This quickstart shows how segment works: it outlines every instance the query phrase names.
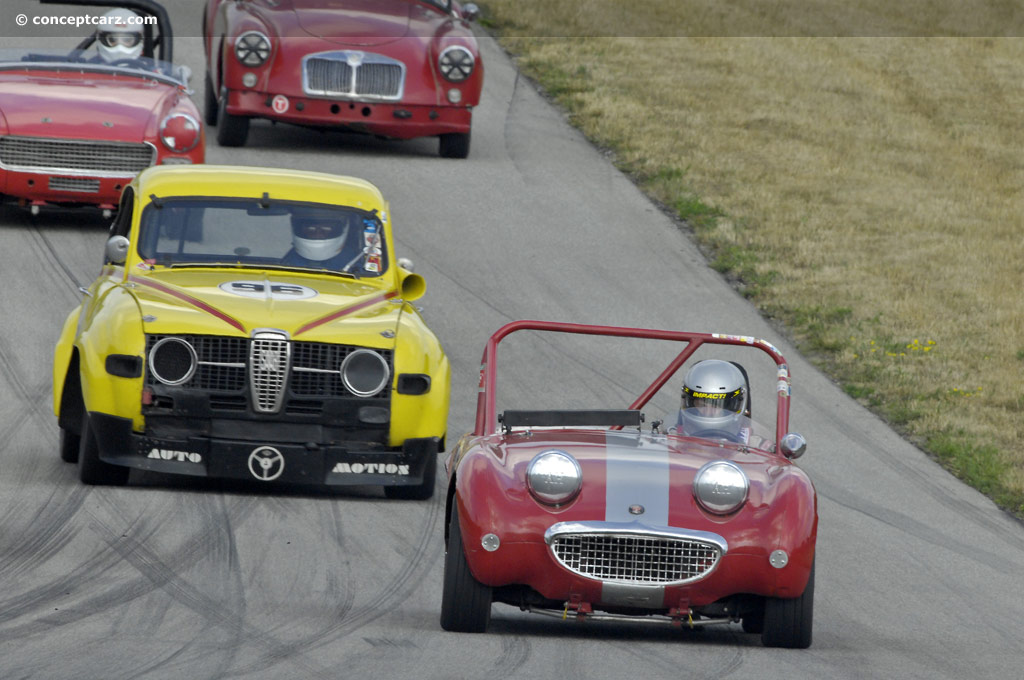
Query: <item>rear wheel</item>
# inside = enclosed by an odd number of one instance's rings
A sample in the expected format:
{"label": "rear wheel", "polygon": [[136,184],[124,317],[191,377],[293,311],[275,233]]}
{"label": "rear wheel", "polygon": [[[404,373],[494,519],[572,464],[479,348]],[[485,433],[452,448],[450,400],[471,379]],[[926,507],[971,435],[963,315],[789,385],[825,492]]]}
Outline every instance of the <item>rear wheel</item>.
{"label": "rear wheel", "polygon": [[437,470],[437,447],[435,443],[429,447],[424,468],[423,480],[419,485],[401,486],[384,486],[385,497],[390,499],[405,500],[425,500],[433,497]]}
{"label": "rear wheel", "polygon": [[97,439],[90,425],[90,420],[87,414],[83,419],[80,447],[78,456],[79,476],[83,483],[91,485],[103,485],[122,486],[127,483],[130,469],[126,467],[108,464],[100,459]]}
{"label": "rear wheel", "polygon": [[442,603],[440,622],[443,629],[456,632],[479,633],[485,632],[489,623],[493,589],[478,582],[470,571],[465,556],[456,506],[451,513],[448,544],[445,556]]}
{"label": "rear wheel", "polygon": [[471,137],[469,133],[448,133],[440,135],[439,153],[441,157],[461,159],[467,158],[469,154]]}
{"label": "rear wheel", "polygon": [[205,75],[205,86],[204,115],[205,123],[209,126],[216,126],[218,117],[218,104],[209,73],[208,71]]}
{"label": "rear wheel", "polygon": [[790,599],[768,598],[765,603],[762,642],[765,646],[803,649],[811,646],[812,634],[814,583],[814,567],[812,566],[810,576],[804,592],[800,597]]}
{"label": "rear wheel", "polygon": [[228,93],[226,89],[222,89],[217,111],[217,138],[219,145],[227,147],[239,147],[245,145],[249,130],[249,117],[230,115],[226,110],[228,98]]}
{"label": "rear wheel", "polygon": [[76,463],[78,460],[81,437],[62,427],[60,429],[60,456],[63,461],[67,463]]}

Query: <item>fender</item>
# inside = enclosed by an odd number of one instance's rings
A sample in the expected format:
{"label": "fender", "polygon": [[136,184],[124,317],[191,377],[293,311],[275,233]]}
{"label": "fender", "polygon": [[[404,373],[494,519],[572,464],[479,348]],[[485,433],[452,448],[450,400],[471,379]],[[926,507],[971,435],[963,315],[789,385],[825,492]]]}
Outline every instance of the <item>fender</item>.
{"label": "fender", "polygon": [[65,320],[54,351],[53,370],[53,409],[54,415],[60,418],[60,410],[64,388],[73,352],[78,320],[83,307],[79,305],[69,313]]}
{"label": "fender", "polygon": [[[450,398],[450,364],[436,336],[428,328],[412,305],[405,303],[399,320],[394,357],[394,369],[389,446],[399,446],[403,440],[431,437],[445,438]],[[430,389],[424,394],[418,395],[402,394],[397,391],[398,376],[404,373],[432,375]]]}

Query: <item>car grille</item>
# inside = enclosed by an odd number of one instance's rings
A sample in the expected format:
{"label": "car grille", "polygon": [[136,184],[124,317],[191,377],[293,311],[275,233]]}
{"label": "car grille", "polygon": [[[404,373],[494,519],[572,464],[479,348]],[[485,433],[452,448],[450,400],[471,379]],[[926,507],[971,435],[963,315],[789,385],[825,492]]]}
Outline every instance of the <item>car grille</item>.
{"label": "car grille", "polygon": [[[177,387],[209,393],[211,407],[226,410],[245,410],[249,405],[255,412],[276,413],[284,406],[286,413],[315,414],[322,411],[322,399],[355,396],[344,386],[339,369],[346,355],[362,347],[324,343],[290,341],[275,333],[259,333],[254,339],[244,338],[194,335],[172,336],[187,341],[196,351],[197,366],[193,376]],[[147,335],[146,357],[157,342],[170,335]],[[393,354],[391,350],[375,349],[388,363],[389,368],[393,368]],[[163,386],[148,370],[145,383],[152,387]],[[385,386],[375,397],[386,397],[390,387]]]}
{"label": "car grille", "polygon": [[699,579],[711,571],[721,556],[721,549],[713,543],[689,539],[639,535],[591,534],[561,534],[551,541],[551,547],[557,560],[570,571],[594,579],[639,585],[677,583]]}
{"label": "car grille", "polygon": [[0,166],[10,169],[50,173],[57,172],[120,176],[133,175],[155,163],[156,147],[146,143],[102,142],[84,140],[65,140],[25,137],[5,136],[0,138]]}
{"label": "car grille", "polygon": [[401,99],[404,83],[405,67],[401,62],[381,55],[341,51],[308,56],[303,63],[303,87],[306,94],[316,96],[366,98],[388,100]]}
{"label": "car grille", "polygon": [[48,181],[48,190],[55,191],[75,192],[84,193],[98,193],[100,188],[100,180],[93,178],[75,178],[51,176]]}

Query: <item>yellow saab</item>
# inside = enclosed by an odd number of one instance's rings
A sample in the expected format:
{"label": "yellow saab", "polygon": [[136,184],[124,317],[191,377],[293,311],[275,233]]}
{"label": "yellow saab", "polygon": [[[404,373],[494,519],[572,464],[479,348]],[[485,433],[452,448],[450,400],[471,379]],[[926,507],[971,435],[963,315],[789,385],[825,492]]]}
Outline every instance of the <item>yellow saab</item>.
{"label": "yellow saab", "polygon": [[268,484],[383,485],[387,497],[425,499],[433,494],[438,452],[444,448],[450,391],[450,366],[443,349],[412,302],[424,295],[425,282],[408,261],[395,259],[389,206],[375,186],[361,179],[292,170],[205,165],[148,168],[124,189],[105,249],[105,266],[67,319],[55,350],[53,393],[64,461],[76,462],[84,484],[127,484],[130,469],[215,478],[246,479]]}

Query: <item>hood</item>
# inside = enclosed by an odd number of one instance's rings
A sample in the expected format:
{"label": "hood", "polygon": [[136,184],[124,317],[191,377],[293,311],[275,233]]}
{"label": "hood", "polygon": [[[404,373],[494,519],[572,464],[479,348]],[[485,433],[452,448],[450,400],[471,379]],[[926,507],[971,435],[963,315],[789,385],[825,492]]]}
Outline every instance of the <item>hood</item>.
{"label": "hood", "polygon": [[296,0],[292,8],[297,26],[307,34],[340,45],[364,47],[385,44],[403,37],[433,35],[434,29],[430,27],[448,19],[443,14],[420,3],[407,0],[319,0],[315,2]]}
{"label": "hood", "polygon": [[184,333],[249,336],[254,329],[280,329],[299,341],[339,342],[381,348],[393,347],[402,306],[391,301],[398,298],[395,292],[378,284],[349,279],[243,270],[232,271],[166,270],[130,276],[128,284],[138,302],[147,333]]}
{"label": "hood", "polygon": [[56,74],[47,76],[0,73],[0,108],[8,124],[10,134],[14,135],[109,141],[140,142],[146,140],[146,131],[154,112],[165,98],[176,96],[176,88],[156,81],[130,77],[101,74]]}

